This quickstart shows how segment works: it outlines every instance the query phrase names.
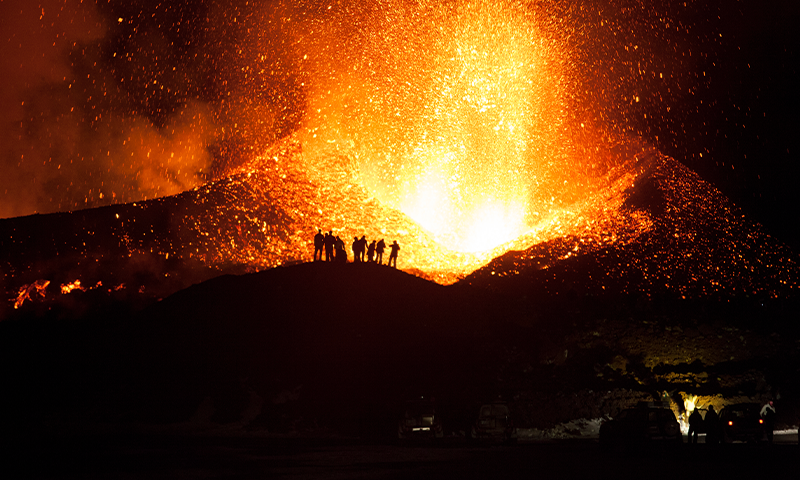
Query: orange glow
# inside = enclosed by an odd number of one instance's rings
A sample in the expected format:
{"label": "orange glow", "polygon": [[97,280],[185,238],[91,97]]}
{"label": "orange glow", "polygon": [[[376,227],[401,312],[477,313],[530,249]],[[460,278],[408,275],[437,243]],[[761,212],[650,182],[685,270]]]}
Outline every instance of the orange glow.
{"label": "orange glow", "polygon": [[200,239],[200,244],[188,249],[185,255],[213,264],[229,261],[246,264],[258,269],[299,261],[310,261],[313,252],[312,239],[318,228],[331,230],[349,245],[354,236],[366,235],[370,239],[397,240],[402,247],[398,267],[444,284],[452,283],[507,250],[522,250],[534,244],[565,236],[580,237],[580,246],[576,246],[571,254],[616,242],[627,242],[651,227],[652,221],[646,213],[619,211],[626,197],[624,191],[636,180],[635,156],[618,168],[612,169],[583,196],[559,208],[550,208],[534,215],[535,223],[521,234],[492,247],[498,240],[493,234],[514,225],[503,214],[502,208],[494,209],[491,203],[475,215],[475,222],[485,222],[486,229],[474,228],[465,240],[483,248],[478,252],[463,252],[450,248],[408,215],[377,200],[358,180],[358,166],[343,156],[307,154],[298,142],[288,141],[274,147],[266,154],[255,159],[225,181],[198,189],[197,201],[207,201],[212,190],[219,203],[202,214],[184,218],[187,227],[196,232],[192,237]]}
{"label": "orange glow", "polygon": [[[583,276],[587,291],[617,290],[644,296],[666,289],[687,298],[716,294],[777,296],[797,288],[795,255],[775,243],[716,190],[642,140],[674,124],[673,136],[691,138],[698,134],[668,112],[699,92],[691,69],[706,51],[680,35],[664,35],[663,25],[675,25],[672,8],[639,2],[614,8],[572,2],[377,0],[333,2],[295,1],[245,2],[200,10],[198,38],[179,22],[169,25],[146,9],[113,23],[114,31],[150,32],[112,43],[114,63],[96,62],[91,77],[69,59],[82,78],[58,75],[52,89],[30,88],[31,92],[61,92],[68,96],[56,102],[49,95],[25,106],[25,118],[7,142],[27,174],[7,176],[6,215],[33,213],[34,198],[49,197],[49,211],[135,201],[107,219],[115,242],[80,241],[68,253],[82,258],[80,268],[36,273],[61,283],[65,270],[85,280],[62,285],[62,293],[97,288],[90,260],[108,260],[119,253],[136,260],[138,253],[160,265],[196,265],[252,271],[312,260],[313,236],[320,228],[342,238],[351,262],[353,236],[400,243],[399,269],[446,285],[477,271],[495,280],[538,272],[531,282],[558,293],[555,265],[572,263],[578,255],[605,255],[601,273]],[[46,283],[21,288],[15,307],[45,291]],[[155,288],[127,278],[130,292],[151,293]],[[62,45],[83,45],[99,32]],[[33,58],[19,42],[21,58]],[[103,277],[108,286],[123,281]]]}
{"label": "orange glow", "polygon": [[[194,206],[171,218],[170,241],[158,241],[159,231],[137,245],[125,231],[137,216],[114,216],[122,243],[129,251],[197,260],[207,265],[245,264],[253,271],[311,259],[316,229],[331,230],[349,246],[354,236],[400,243],[398,268],[449,285],[503,253],[568,235],[581,240],[567,256],[615,242],[625,242],[652,225],[647,213],[620,213],[625,191],[634,182],[636,158],[644,149],[639,142],[604,131],[587,111],[594,109],[581,94],[575,41],[564,17],[545,7],[512,0],[470,0],[463,2],[376,0],[333,5],[321,10],[316,2],[300,1],[268,8],[251,19],[235,61],[247,79],[292,78],[304,99],[296,104],[283,97],[290,93],[273,85],[266,90],[251,79],[227,93],[217,129],[202,105],[189,104],[181,112],[185,128],[171,128],[170,142],[148,141],[141,135],[123,139],[123,154],[106,156],[120,158],[148,158],[166,170],[179,189],[191,185],[207,163],[202,146],[240,134],[247,139],[246,149],[222,150],[222,155],[240,152],[216,181],[179,194]],[[299,109],[297,121],[276,140],[276,118],[291,113],[269,110],[275,105]],[[286,104],[255,93],[274,89]],[[275,73],[251,77],[254,67]],[[157,182],[143,171],[138,176],[153,184]],[[199,142],[180,133],[195,132]],[[163,184],[160,193],[176,191]]]}
{"label": "orange glow", "polygon": [[221,181],[195,189],[197,202],[219,202],[199,215],[184,218],[182,226],[196,232],[183,255],[212,265],[230,262],[249,265],[254,270],[311,259],[313,234],[320,228],[342,238],[348,248],[354,236],[400,243],[399,268],[441,283],[452,283],[503,253],[568,235],[582,239],[568,255],[616,242],[628,242],[653,224],[646,212],[619,212],[627,190],[639,175],[635,164],[650,149],[634,139],[599,131],[589,119],[577,119],[570,47],[561,24],[533,7],[509,0],[443,4],[382,0],[347,9],[333,8],[314,18],[282,19],[295,41],[295,54],[309,96],[301,128],[249,160]]}
{"label": "orange glow", "polygon": [[[570,36],[559,19],[536,7],[509,0],[475,0],[448,4],[378,0],[346,8],[282,18],[307,95],[306,110],[300,128],[229,173],[229,177],[194,191],[208,195],[214,192],[215,201],[195,193],[198,202],[221,202],[199,215],[184,219],[182,224],[197,233],[184,255],[213,265],[229,262],[249,265],[254,270],[311,259],[311,241],[318,228],[335,233],[349,246],[354,236],[400,243],[399,268],[441,283],[453,283],[501,254],[565,236],[580,239],[565,258],[618,242],[629,242],[653,226],[648,212],[619,211],[628,190],[641,173],[636,167],[641,158],[659,155],[636,138],[602,130],[591,117],[578,118],[590,109],[576,92],[579,84]],[[267,50],[249,52],[258,59],[269,55]],[[270,48],[268,43],[249,47]]]}

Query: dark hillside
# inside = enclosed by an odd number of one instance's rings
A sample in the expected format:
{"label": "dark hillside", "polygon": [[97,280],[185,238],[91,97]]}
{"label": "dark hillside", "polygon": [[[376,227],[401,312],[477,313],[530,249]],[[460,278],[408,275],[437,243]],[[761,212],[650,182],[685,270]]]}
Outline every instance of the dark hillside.
{"label": "dark hillside", "polygon": [[[547,301],[460,285],[444,287],[390,268],[367,264],[307,263],[248,275],[219,277],[180,291],[130,318],[99,317],[76,320],[33,320],[0,322],[0,373],[6,381],[7,394],[1,399],[5,431],[30,434],[111,431],[201,432],[205,431],[369,435],[392,437],[404,401],[421,396],[435,397],[446,419],[445,430],[455,434],[468,429],[479,403],[502,397],[512,404],[519,426],[545,428],[574,419],[602,417],[638,400],[692,394],[720,404],[732,398],[761,400],[781,394],[783,422],[796,422],[798,391],[798,328],[786,322],[797,309],[789,303],[721,303],[713,300],[673,301],[622,295],[599,297],[560,294]],[[753,325],[754,314],[773,319]]]}
{"label": "dark hillside", "polygon": [[[89,412],[71,408],[73,402],[54,404],[35,402],[44,417],[66,423],[82,423],[89,414],[92,422],[144,424],[201,421],[251,424],[252,428],[282,430],[333,425],[358,430],[352,421],[376,422],[364,411],[376,410],[381,421],[393,423],[394,417],[386,415],[407,399],[425,395],[435,395],[444,403],[459,397],[496,396],[494,374],[500,356],[490,353],[509,338],[520,338],[512,325],[506,326],[490,312],[497,310],[487,296],[444,287],[392,269],[368,264],[310,263],[241,276],[223,276],[185,289],[129,319],[63,322],[4,322],[6,342],[24,340],[6,351],[5,368],[36,359],[14,377],[21,387],[35,377],[33,397],[51,397],[58,391],[71,398],[94,398]],[[23,396],[7,398],[18,408],[26,409]],[[198,418],[204,400],[209,407],[207,418]],[[273,407],[254,407],[253,402]],[[45,347],[44,358],[36,356]]]}
{"label": "dark hillside", "polygon": [[[495,318],[492,300],[435,284],[389,268],[366,264],[338,264],[311,263],[240,277],[221,277],[184,290],[148,310],[133,327],[131,351],[139,354],[142,364],[131,366],[142,382],[149,383],[148,378],[163,377],[162,385],[174,385],[174,392],[142,391],[144,397],[167,395],[166,402],[197,406],[204,398],[199,393],[192,398],[177,398],[204,388],[214,407],[213,419],[222,422],[239,421],[244,400],[253,392],[264,401],[315,413],[316,418],[298,414],[308,425],[349,423],[355,420],[374,422],[364,410],[374,409],[384,416],[404,400],[422,395],[437,396],[442,402],[455,401],[457,397],[498,394],[491,375],[501,357],[489,353],[513,327]],[[268,428],[283,428],[280,415],[265,408],[253,423]],[[148,414],[157,416],[163,413],[161,406]]]}

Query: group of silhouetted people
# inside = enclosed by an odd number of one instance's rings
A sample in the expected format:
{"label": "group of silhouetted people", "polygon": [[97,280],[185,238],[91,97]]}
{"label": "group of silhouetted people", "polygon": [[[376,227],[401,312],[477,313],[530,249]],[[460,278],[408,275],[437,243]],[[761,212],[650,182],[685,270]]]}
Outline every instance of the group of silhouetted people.
{"label": "group of silhouetted people", "polygon": [[[320,228],[314,238],[314,261],[323,261],[323,251],[325,254],[325,261],[347,263],[347,255],[344,242],[339,236],[334,236],[332,230],[324,234]],[[387,247],[384,239],[368,241],[364,235],[360,238],[355,236],[351,247],[354,257],[354,262],[358,263],[362,262],[383,264],[383,254]],[[389,246],[390,252],[387,265],[392,266],[396,268],[398,255],[400,247],[396,240]]]}
{"label": "group of silhouetted people", "polygon": [[324,234],[320,228],[314,238],[314,244],[315,248],[314,257],[314,261],[323,261],[323,251],[325,255],[325,261],[332,262],[347,262],[347,255],[345,249],[345,245],[341,238],[333,235],[332,230]]}
{"label": "group of silhouetted people", "polygon": [[693,444],[697,444],[698,433],[705,431],[707,444],[714,444],[719,443],[721,434],[719,423],[719,417],[716,412],[713,405],[709,405],[704,418],[700,412],[700,408],[696,408],[689,417],[689,422],[688,441]]}

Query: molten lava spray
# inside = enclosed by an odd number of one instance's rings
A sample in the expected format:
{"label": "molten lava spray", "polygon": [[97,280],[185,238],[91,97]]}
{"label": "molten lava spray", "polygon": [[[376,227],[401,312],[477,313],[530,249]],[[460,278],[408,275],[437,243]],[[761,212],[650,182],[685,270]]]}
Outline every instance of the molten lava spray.
{"label": "molten lava spray", "polygon": [[443,244],[460,251],[482,252],[522,235],[534,225],[543,208],[546,212],[554,192],[542,184],[558,163],[568,160],[570,148],[565,126],[568,106],[564,76],[569,57],[534,11],[515,1],[476,1],[445,4],[389,1],[375,3],[356,14],[360,22],[355,24],[352,11],[333,8],[329,16],[314,19],[298,48],[310,71],[309,109],[301,133],[302,144],[315,154],[326,155],[334,151],[358,160],[361,182],[384,204],[405,212]]}

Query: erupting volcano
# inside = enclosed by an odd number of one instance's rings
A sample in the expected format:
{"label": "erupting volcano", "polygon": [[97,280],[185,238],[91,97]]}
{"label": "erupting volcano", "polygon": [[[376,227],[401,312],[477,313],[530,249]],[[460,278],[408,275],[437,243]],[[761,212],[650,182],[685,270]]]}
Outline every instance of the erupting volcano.
{"label": "erupting volcano", "polygon": [[[755,43],[769,37],[743,28],[762,7],[743,2],[610,0],[45,0],[0,0],[0,64],[5,74],[0,92],[0,270],[0,375],[7,387],[0,399],[0,430],[28,453],[46,451],[18,440],[80,435],[164,432],[183,450],[182,432],[208,438],[284,434],[382,438],[398,435],[396,407],[411,399],[436,397],[447,441],[466,443],[478,407],[504,397],[515,429],[526,430],[529,440],[546,431],[572,432],[568,424],[596,425],[640,401],[664,401],[685,424],[687,409],[784,399],[784,427],[800,420],[800,332],[796,320],[800,283],[796,236],[772,237],[797,210],[770,189],[776,172],[794,182],[782,163],[796,150],[784,98],[796,91],[796,73],[784,65],[770,71]],[[394,267],[353,260],[364,237],[390,246]],[[348,264],[314,258],[317,231],[333,233],[338,261],[345,246]],[[772,58],[777,64],[792,54],[781,44]],[[167,450],[158,449],[158,468],[167,469]]]}
{"label": "erupting volcano", "polygon": [[[501,269],[503,277],[549,268],[575,257],[667,239],[660,231],[683,202],[708,204],[715,213],[728,200],[660,152],[645,135],[651,118],[664,116],[700,87],[692,57],[708,57],[708,39],[679,50],[693,30],[680,7],[655,10],[632,1],[618,7],[498,0],[451,2],[378,0],[367,2],[248,2],[217,7],[159,4],[149,13],[116,7],[78,8],[90,33],[55,32],[77,14],[44,7],[39,18],[45,32],[77,39],[72,45],[53,43],[66,51],[70,63],[51,67],[47,82],[18,84],[8,95],[22,97],[18,138],[4,160],[32,170],[33,183],[6,182],[4,214],[11,215],[131,202],[83,212],[4,220],[2,246],[6,289],[16,308],[31,299],[73,291],[144,292],[155,289],[157,297],[220,271],[251,271],[310,260],[317,228],[345,239],[363,235],[401,243],[400,268],[443,284],[455,283],[505,253],[546,250]],[[730,229],[709,221],[700,232],[675,225],[674,238],[681,242],[722,234],[725,251],[764,249],[769,278],[791,290],[795,284],[793,256],[739,214],[728,221],[749,226]],[[687,294],[686,283],[671,281],[673,269],[695,271],[681,265],[706,262],[722,250],[671,252],[674,265],[644,275],[647,284],[661,284]],[[654,182],[652,175],[669,176],[669,170],[683,179],[670,185],[666,209],[655,210],[634,201]],[[712,288],[689,289],[695,294],[738,290],[734,274],[717,276],[718,268],[690,278],[689,283],[711,282]],[[616,279],[641,270],[642,261],[627,261]],[[778,292],[748,279],[747,293]],[[174,280],[185,269],[201,273]],[[21,19],[31,14],[21,5]],[[750,265],[749,276],[762,272]]]}

